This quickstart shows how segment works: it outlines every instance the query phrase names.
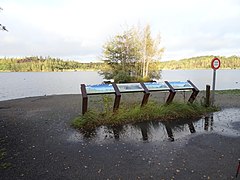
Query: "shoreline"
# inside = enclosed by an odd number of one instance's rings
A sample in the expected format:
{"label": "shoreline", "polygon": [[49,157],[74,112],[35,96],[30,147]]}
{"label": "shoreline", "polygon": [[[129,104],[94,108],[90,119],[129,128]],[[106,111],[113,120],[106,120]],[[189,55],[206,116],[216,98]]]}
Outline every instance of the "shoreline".
{"label": "shoreline", "polygon": [[[101,69],[68,69],[67,71],[67,69],[62,71],[61,70],[55,71],[4,71],[0,70],[0,73],[12,73],[10,72],[17,73],[26,73],[24,72],[28,73],[41,72],[45,73],[43,72],[72,72],[87,71],[101,71]],[[196,68],[188,69],[190,68],[183,69],[185,68],[179,69],[168,69],[162,68],[164,69],[161,69],[158,71],[165,70],[173,71],[177,70],[175,71],[180,70],[212,70],[212,68]],[[220,68],[222,69],[218,69],[221,70],[240,70],[240,68]]]}
{"label": "shoreline", "polygon": [[[227,90],[216,90],[215,95],[215,105],[221,108],[234,107],[240,107],[240,89],[231,89]],[[13,101],[11,102],[24,100],[26,99],[37,98],[41,99],[42,98],[49,98],[57,96],[64,96],[62,97],[71,96],[78,97],[79,99],[80,107],[81,105],[81,94],[54,94],[50,95],[43,95],[37,96],[39,95],[28,97],[21,97],[13,99],[0,100],[0,105],[6,103],[4,102]],[[123,100],[126,104],[126,101],[141,103],[142,93],[129,93],[127,94],[122,94],[122,102]],[[178,91],[175,96],[174,100],[176,100],[180,102],[186,102],[191,92],[189,91]],[[162,92],[158,93],[152,92],[149,99],[151,100],[158,99],[162,101],[163,104],[168,94],[168,92]],[[200,91],[196,99],[197,103],[203,103],[204,97],[205,99],[205,91],[201,90]],[[98,95],[92,96],[90,94],[89,98],[89,102],[95,101],[99,101],[100,102],[101,100],[102,95]],[[115,96],[113,95],[109,95],[113,97]],[[98,104],[101,105],[100,103]]]}

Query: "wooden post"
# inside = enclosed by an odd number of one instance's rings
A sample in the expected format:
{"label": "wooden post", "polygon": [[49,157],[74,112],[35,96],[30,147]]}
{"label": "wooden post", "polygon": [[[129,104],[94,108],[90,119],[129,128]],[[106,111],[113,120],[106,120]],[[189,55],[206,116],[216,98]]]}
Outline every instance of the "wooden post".
{"label": "wooden post", "polygon": [[83,115],[87,112],[88,106],[88,98],[86,90],[86,88],[85,84],[81,84],[81,88],[82,98],[82,115]]}
{"label": "wooden post", "polygon": [[172,87],[168,81],[164,81],[169,88],[170,88],[169,93],[170,93],[166,101],[166,104],[170,104],[173,100],[176,93],[175,89]]}
{"label": "wooden post", "polygon": [[116,83],[112,83],[113,87],[115,91],[115,99],[113,108],[113,112],[116,112],[118,110],[120,103],[121,98],[121,94],[118,87],[117,87]]}
{"label": "wooden post", "polygon": [[237,178],[240,170],[240,157],[238,160],[238,165],[236,174],[236,178]]}
{"label": "wooden post", "polygon": [[188,101],[188,102],[193,103],[193,102],[196,98],[197,94],[198,96],[199,91],[197,87],[189,80],[186,81],[193,87],[192,91],[193,91]]}
{"label": "wooden post", "polygon": [[141,107],[142,107],[147,104],[149,98],[150,92],[149,91],[143,82],[140,82],[141,85],[144,90],[144,95],[142,100]]}
{"label": "wooden post", "polygon": [[206,85],[206,99],[205,106],[208,107],[210,106],[210,85]]}

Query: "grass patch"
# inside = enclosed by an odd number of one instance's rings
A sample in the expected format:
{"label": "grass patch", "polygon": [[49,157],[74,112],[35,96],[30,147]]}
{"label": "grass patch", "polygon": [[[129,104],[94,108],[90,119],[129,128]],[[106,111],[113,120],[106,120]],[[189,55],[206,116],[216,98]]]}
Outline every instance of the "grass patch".
{"label": "grass patch", "polygon": [[6,155],[6,150],[7,149],[3,148],[1,149],[0,150],[0,160],[2,160]]}
{"label": "grass patch", "polygon": [[154,120],[163,121],[170,120],[188,118],[196,118],[210,112],[217,111],[218,109],[214,107],[209,107],[207,108],[196,103],[192,104],[180,103],[176,102],[169,105],[160,105],[150,101],[147,105],[141,108],[139,105],[134,105],[130,107],[123,106],[115,113],[111,112],[107,112],[101,113],[93,111],[89,111],[83,115],[76,117],[72,122],[72,126],[78,129],[88,130],[89,129],[93,129],[99,126],[104,125],[114,126],[121,125],[129,123],[133,123]]}
{"label": "grass patch", "polygon": [[4,160],[6,155],[7,155],[6,149],[5,148],[1,148],[3,149],[0,149],[0,158],[1,162],[0,165],[0,169],[6,169],[11,167],[11,163],[5,162],[2,161]]}
{"label": "grass patch", "polygon": [[236,95],[240,95],[240,89],[233,89],[229,90],[217,90],[216,93],[219,94],[225,94]]}
{"label": "grass patch", "polygon": [[0,164],[0,169],[7,169],[11,167],[12,166],[11,163],[5,162]]}

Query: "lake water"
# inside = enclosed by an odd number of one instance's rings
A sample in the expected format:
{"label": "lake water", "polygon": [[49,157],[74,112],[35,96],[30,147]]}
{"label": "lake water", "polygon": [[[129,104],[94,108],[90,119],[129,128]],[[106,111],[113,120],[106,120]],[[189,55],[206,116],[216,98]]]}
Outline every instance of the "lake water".
{"label": "lake water", "polygon": [[[20,98],[27,97],[48,95],[59,94],[79,94],[80,92],[79,86],[81,83],[88,84],[99,84],[103,82],[103,78],[97,72],[91,71],[84,71],[80,72],[20,72],[0,73],[0,101]],[[161,74],[162,76],[161,81],[167,80],[170,81],[182,81],[191,80],[200,90],[205,89],[206,84],[212,85],[212,70],[163,70]],[[217,78],[216,89],[240,89],[240,70],[217,70]]]}

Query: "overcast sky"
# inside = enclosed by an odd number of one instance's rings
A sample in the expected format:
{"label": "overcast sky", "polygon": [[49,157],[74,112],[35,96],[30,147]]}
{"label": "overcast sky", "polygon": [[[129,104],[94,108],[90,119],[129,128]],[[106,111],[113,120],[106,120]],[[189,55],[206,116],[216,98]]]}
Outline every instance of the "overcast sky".
{"label": "overcast sky", "polygon": [[203,55],[226,55],[224,56],[236,55],[240,56],[240,0],[83,0],[0,0],[0,5],[3,9],[0,13],[0,23],[6,26],[10,32],[0,31],[0,57],[47,56],[58,57],[64,59],[69,59],[85,61],[92,61],[96,60],[101,56],[102,46],[109,38],[124,30],[126,26],[150,24],[154,37],[160,32],[162,39],[161,45],[165,50],[162,60],[171,60]]}

